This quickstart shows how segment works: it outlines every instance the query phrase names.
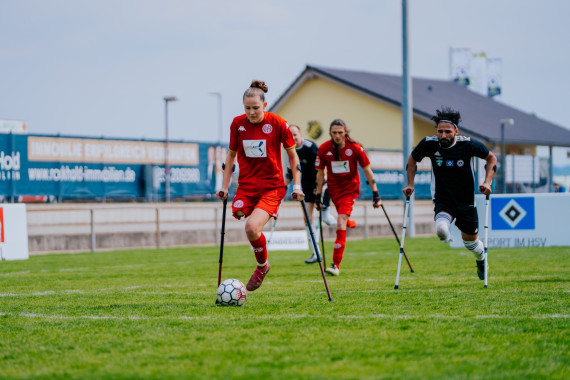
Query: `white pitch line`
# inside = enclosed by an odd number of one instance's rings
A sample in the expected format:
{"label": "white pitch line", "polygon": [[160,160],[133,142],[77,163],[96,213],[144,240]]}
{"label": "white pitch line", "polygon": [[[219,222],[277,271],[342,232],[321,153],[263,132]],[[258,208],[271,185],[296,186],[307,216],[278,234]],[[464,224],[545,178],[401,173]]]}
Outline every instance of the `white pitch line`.
{"label": "white pitch line", "polygon": [[[537,315],[529,316],[488,315],[480,315],[469,317],[437,314],[419,315],[396,315],[382,314],[360,315],[342,315],[338,316],[324,315],[287,314],[285,315],[279,315],[279,318],[302,319],[326,319],[330,320],[339,319],[378,319],[401,320],[419,319],[452,320],[494,319],[516,320],[527,319],[569,319],[570,315],[566,314]],[[54,315],[31,313],[8,313],[0,312],[0,316],[9,316],[36,319],[75,320],[123,320],[127,321],[148,320],[183,320],[187,321],[204,320],[212,320],[216,318],[215,316],[189,316],[185,315],[168,317],[132,316],[86,315],[76,316]],[[257,319],[275,319],[276,315],[264,315],[254,317]],[[251,319],[251,316],[246,317]]]}
{"label": "white pitch line", "polygon": [[14,275],[27,274],[32,273],[29,271],[24,271],[20,272],[12,272],[4,273],[0,273],[0,276],[7,276]]}

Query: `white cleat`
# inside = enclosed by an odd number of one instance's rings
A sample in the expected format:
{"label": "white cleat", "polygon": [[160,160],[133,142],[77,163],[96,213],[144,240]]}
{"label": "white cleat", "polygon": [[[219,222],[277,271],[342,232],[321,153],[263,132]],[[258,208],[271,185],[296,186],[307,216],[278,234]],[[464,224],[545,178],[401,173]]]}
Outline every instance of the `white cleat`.
{"label": "white cleat", "polygon": [[334,276],[339,276],[340,272],[339,268],[334,264],[330,267],[328,269],[327,267],[325,271],[330,274]]}

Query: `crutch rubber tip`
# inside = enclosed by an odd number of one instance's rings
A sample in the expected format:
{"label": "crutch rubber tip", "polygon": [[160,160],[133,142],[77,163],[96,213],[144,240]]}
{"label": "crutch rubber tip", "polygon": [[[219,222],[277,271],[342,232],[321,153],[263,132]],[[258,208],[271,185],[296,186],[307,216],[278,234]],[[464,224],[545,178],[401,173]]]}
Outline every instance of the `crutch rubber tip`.
{"label": "crutch rubber tip", "polygon": [[411,273],[415,273],[415,271],[413,270],[411,270]]}
{"label": "crutch rubber tip", "polygon": [[329,302],[333,302],[333,299],[331,298],[329,298]]}
{"label": "crutch rubber tip", "polygon": [[395,289],[397,290],[399,287],[398,285],[395,285],[394,288]]}
{"label": "crutch rubber tip", "polygon": [[484,288],[488,288],[488,286],[486,285],[484,285]]}

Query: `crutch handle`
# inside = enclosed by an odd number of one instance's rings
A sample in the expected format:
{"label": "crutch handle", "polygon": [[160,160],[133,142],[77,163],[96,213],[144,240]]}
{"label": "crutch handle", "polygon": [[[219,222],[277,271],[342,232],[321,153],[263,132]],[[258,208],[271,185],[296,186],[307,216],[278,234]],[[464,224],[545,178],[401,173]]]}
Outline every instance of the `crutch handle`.
{"label": "crutch handle", "polygon": [[218,195],[221,199],[225,194],[223,191],[219,191]]}
{"label": "crutch handle", "polygon": [[406,195],[409,197],[411,195],[412,191],[411,189],[407,189],[406,191]]}
{"label": "crutch handle", "polygon": [[292,193],[291,195],[293,199],[296,199],[297,197],[297,193]]}
{"label": "crutch handle", "polygon": [[484,186],[480,186],[479,189],[482,193],[485,191],[485,187]]}

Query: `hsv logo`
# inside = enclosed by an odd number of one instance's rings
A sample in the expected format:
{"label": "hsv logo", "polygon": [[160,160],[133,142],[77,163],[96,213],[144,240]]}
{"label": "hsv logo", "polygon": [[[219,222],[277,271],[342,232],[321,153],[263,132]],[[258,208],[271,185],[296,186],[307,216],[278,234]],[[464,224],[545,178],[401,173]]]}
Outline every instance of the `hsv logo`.
{"label": "hsv logo", "polygon": [[492,214],[492,228],[495,230],[535,230],[535,214],[534,197],[518,197],[516,198],[491,198],[491,210],[500,210],[497,212]]}
{"label": "hsv logo", "polygon": [[453,160],[447,160],[446,162],[446,166],[450,167],[453,166],[454,166]]}
{"label": "hsv logo", "polygon": [[5,242],[4,227],[3,208],[0,208],[0,243],[4,243]]}

